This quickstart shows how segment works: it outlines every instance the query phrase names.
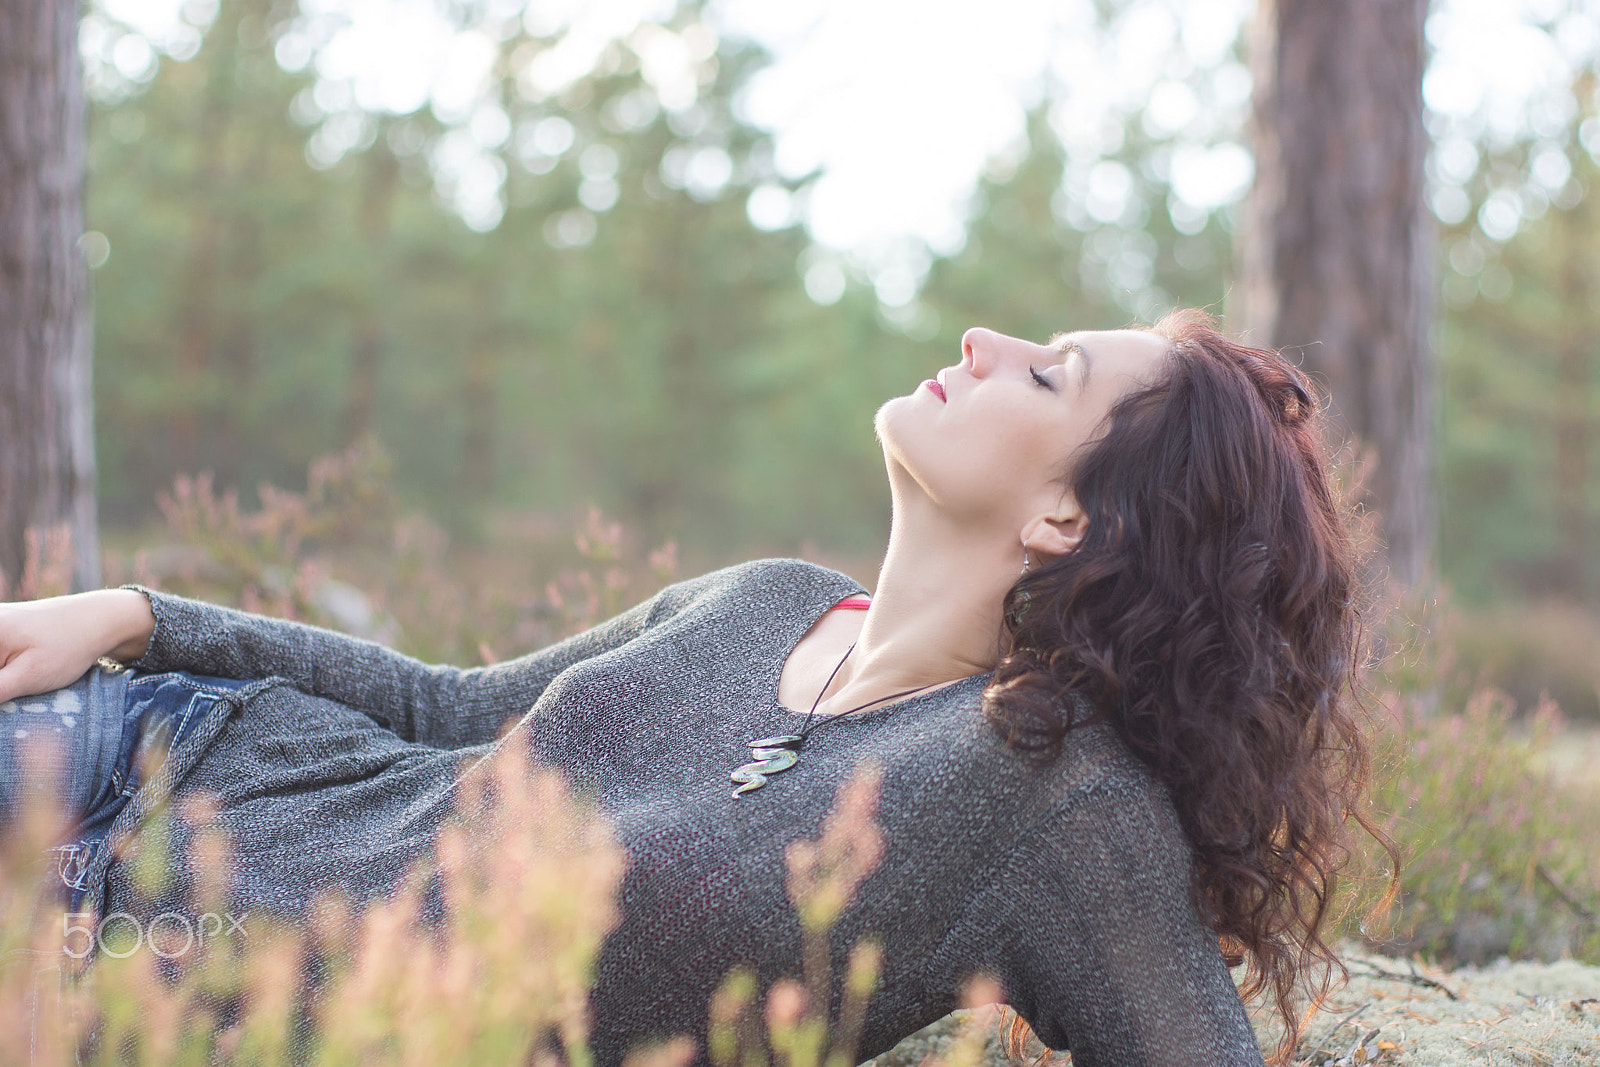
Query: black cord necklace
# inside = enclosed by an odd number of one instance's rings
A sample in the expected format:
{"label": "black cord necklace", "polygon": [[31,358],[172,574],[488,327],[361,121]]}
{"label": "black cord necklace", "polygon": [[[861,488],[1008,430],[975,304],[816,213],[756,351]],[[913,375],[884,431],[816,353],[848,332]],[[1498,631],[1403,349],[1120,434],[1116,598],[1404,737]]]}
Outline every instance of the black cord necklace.
{"label": "black cord necklace", "polygon": [[834,714],[813,723],[816,709],[822,697],[856,646],[853,642],[819,692],[804,720],[798,734],[772,736],[747,742],[753,759],[732,772],[729,779],[738,785],[731,795],[736,799],[765,785],[770,775],[785,771],[796,765],[805,740],[814,730],[873,705],[911,695],[933,687],[940,683],[932,683],[873,700],[846,711]]}

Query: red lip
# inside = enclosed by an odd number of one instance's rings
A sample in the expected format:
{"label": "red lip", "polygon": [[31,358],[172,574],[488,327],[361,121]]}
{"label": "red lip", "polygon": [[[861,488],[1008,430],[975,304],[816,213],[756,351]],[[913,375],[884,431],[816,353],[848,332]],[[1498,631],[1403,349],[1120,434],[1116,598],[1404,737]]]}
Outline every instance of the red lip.
{"label": "red lip", "polygon": [[922,384],[933,392],[943,402],[947,402],[947,398],[944,389],[940,383],[932,379],[927,379]]}

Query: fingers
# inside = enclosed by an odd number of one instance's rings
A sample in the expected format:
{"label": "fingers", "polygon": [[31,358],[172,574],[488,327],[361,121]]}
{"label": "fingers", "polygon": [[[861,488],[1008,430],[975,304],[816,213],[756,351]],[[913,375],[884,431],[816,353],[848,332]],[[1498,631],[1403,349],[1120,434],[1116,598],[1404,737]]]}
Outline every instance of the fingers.
{"label": "fingers", "polygon": [[0,614],[0,702],[51,691],[71,683],[87,671],[97,657],[87,650],[77,632],[54,625],[54,614],[36,611],[10,609]]}
{"label": "fingers", "polygon": [[38,656],[25,652],[10,657],[0,671],[0,703],[49,691],[60,686],[51,684],[41,674]]}
{"label": "fingers", "polygon": [[119,647],[121,641],[136,652],[143,649],[155,624],[144,596],[127,591],[107,590],[18,604],[0,604],[0,702],[45,692],[71,684],[89,670],[98,658]]}
{"label": "fingers", "polygon": [[[0,614],[0,704],[24,694],[28,669],[25,639],[12,632],[12,627],[4,624],[13,621]],[[4,612],[8,605],[0,605],[0,613]]]}

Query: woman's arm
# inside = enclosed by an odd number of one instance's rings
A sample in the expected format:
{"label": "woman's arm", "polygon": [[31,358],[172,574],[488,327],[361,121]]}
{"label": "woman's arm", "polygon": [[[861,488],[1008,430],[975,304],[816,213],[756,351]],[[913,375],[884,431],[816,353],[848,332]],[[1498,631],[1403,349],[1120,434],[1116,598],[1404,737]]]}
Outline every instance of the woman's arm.
{"label": "woman's arm", "polygon": [[125,590],[102,590],[36,601],[0,604],[0,702],[62,688],[77,680],[102,656],[129,661],[143,654],[156,623],[147,601],[136,592]]}
{"label": "woman's arm", "polygon": [[1007,999],[1048,1046],[1070,1052],[1079,1067],[1175,1067],[1201,1063],[1222,1067],[1261,1067],[1264,1058],[1212,931],[1200,919],[1190,893],[1191,852],[1166,797],[1154,785],[1136,782],[1100,783],[1062,802],[1020,851],[986,901],[1011,938],[999,967],[1007,973]]}
{"label": "woman's arm", "polygon": [[305,691],[357,708],[406,739],[450,749],[492,740],[506,720],[526,712],[555,677],[569,666],[616,648],[677,613],[698,596],[723,584],[749,581],[756,573],[791,561],[758,561],[730,567],[666,587],[647,601],[583,633],[506,663],[471,669],[429,665],[377,644],[316,627],[260,616],[136,587],[99,591],[29,603],[0,604],[0,701],[60,688],[79,678],[99,657],[110,656],[146,672],[177,670],[244,680],[281,676]]}
{"label": "woman's arm", "polygon": [[246,679],[281,676],[304,691],[356,708],[405,739],[444,748],[454,748],[493,740],[506,720],[524,714],[561,670],[622,645],[674,610],[703,578],[671,586],[641,604],[582,633],[527,655],[491,666],[468,669],[429,664],[372,642],[309,625],[255,615],[177,596],[139,589],[154,620],[145,651],[129,665],[145,671],[184,670],[213,676]]}

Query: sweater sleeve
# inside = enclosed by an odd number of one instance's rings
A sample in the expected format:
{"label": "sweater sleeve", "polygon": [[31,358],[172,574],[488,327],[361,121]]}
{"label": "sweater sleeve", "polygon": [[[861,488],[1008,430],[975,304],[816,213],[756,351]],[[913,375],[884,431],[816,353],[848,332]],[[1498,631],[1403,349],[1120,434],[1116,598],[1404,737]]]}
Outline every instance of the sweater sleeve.
{"label": "sweater sleeve", "polygon": [[1202,922],[1191,897],[1192,853],[1166,795],[1152,782],[1099,782],[1055,806],[1037,834],[1030,835],[982,906],[1006,934],[1000,965],[1011,1004],[1050,1048],[1070,1050],[1076,1067],[1178,1067],[1201,1063],[1223,1067],[1261,1067],[1261,1050],[1212,931]]}
{"label": "sweater sleeve", "polygon": [[493,740],[506,720],[525,713],[555,677],[568,667],[623,645],[669,615],[713,575],[670,586],[644,602],[584,632],[524,656],[490,666],[467,669],[426,663],[378,644],[314,626],[256,615],[131,585],[148,598],[157,623],[145,655],[129,666],[148,672],[175,670],[245,680],[281,676],[303,691],[356,708],[405,739],[442,748],[457,748]]}

